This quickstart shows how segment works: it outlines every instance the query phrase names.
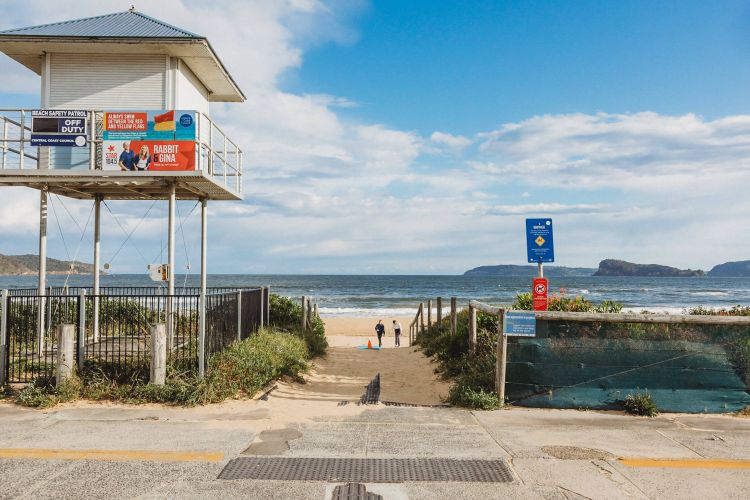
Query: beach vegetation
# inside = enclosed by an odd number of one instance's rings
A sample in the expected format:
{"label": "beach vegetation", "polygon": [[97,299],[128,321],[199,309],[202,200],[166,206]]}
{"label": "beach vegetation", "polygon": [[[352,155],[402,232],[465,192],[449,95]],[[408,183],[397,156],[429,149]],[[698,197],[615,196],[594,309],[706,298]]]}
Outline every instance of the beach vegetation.
{"label": "beach vegetation", "polygon": [[629,393],[622,403],[624,410],[629,414],[641,416],[654,417],[659,414],[658,408],[650,393],[648,391]]}
{"label": "beach vegetation", "polygon": [[271,294],[269,308],[270,326],[278,330],[291,333],[303,339],[307,346],[310,357],[324,356],[328,347],[328,345],[325,334],[325,326],[323,320],[317,316],[312,316],[308,329],[303,331],[301,327],[302,308],[299,303],[289,298]]}
{"label": "beach vegetation", "polygon": [[16,403],[25,406],[45,408],[76,399],[119,401],[132,404],[155,403],[184,406],[190,406],[222,402],[227,399],[252,397],[273,380],[283,377],[298,379],[308,367],[309,351],[304,340],[295,335],[274,329],[264,329],[247,339],[233,343],[226,349],[211,356],[205,378],[201,379],[192,371],[173,365],[168,366],[166,385],[158,386],[149,383],[149,367],[147,362],[134,363],[125,370],[119,365],[100,361],[87,362],[79,377],[72,378],[56,387],[53,377],[38,377],[33,383],[21,389],[14,395]]}
{"label": "beach vegetation", "polygon": [[[611,300],[606,300],[596,306],[583,296],[569,296],[565,290],[561,289],[559,292],[551,294],[548,299],[548,311],[575,312],[595,312],[618,313],[622,311],[622,304]],[[510,308],[516,310],[533,310],[533,298],[531,293],[527,292],[518,294]]]}
{"label": "beach vegetation", "polygon": [[475,354],[469,351],[468,338],[468,310],[458,312],[456,336],[450,333],[450,318],[444,318],[440,324],[433,325],[418,341],[425,355],[433,357],[437,364],[436,372],[444,379],[453,382],[446,401],[452,405],[478,409],[494,409],[500,406],[495,387],[495,341],[497,329],[497,316],[478,312],[477,317],[477,342]]}

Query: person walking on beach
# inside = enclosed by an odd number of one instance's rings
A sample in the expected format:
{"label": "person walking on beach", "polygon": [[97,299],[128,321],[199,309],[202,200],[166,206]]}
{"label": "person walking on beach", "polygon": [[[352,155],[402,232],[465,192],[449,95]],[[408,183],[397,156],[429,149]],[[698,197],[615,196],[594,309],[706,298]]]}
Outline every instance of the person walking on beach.
{"label": "person walking on beach", "polygon": [[382,337],[385,333],[385,328],[381,320],[380,319],[375,327],[376,335],[377,333],[378,343],[379,347],[382,347]]}
{"label": "person walking on beach", "polygon": [[395,345],[396,347],[400,347],[400,337],[402,330],[401,324],[397,320],[393,320],[393,329],[395,340]]}

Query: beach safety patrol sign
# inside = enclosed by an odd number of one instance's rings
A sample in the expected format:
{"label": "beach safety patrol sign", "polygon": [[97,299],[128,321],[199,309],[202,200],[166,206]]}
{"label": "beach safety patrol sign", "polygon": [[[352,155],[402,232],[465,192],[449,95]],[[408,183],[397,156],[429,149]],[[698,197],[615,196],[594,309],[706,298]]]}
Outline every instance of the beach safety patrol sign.
{"label": "beach safety patrol sign", "polygon": [[85,147],[88,143],[88,112],[84,110],[32,110],[31,115],[31,131],[30,146],[38,146]]}
{"label": "beach safety patrol sign", "polygon": [[543,219],[526,219],[527,253],[529,263],[543,263],[554,262],[554,249],[553,238],[552,219],[545,218]]}

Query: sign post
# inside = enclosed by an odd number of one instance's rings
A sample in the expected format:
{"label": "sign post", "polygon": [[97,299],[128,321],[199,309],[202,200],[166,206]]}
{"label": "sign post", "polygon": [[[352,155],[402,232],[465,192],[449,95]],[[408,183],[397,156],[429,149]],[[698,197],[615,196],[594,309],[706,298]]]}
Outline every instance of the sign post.
{"label": "sign post", "polygon": [[544,279],[543,266],[543,262],[554,262],[554,251],[552,219],[548,218],[542,218],[540,219],[526,219],[527,258],[529,263],[536,263],[538,267],[538,276],[533,282],[532,286],[534,302],[534,310],[547,310],[547,302],[548,281]]}

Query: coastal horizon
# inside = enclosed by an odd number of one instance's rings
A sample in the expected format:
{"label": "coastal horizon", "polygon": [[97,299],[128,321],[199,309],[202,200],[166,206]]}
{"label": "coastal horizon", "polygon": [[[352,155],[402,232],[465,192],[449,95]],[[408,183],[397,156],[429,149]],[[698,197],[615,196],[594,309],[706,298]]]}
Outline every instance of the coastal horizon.
{"label": "coastal horizon", "polygon": [[[317,302],[322,317],[413,317],[419,304],[431,299],[442,297],[446,309],[448,297],[456,296],[460,307],[465,307],[469,300],[480,300],[495,304],[512,304],[518,294],[528,292],[531,279],[524,277],[509,277],[446,275],[415,275],[273,274],[216,274],[207,275],[207,286],[235,288],[259,286],[269,286],[273,294],[289,297],[310,296]],[[595,304],[610,300],[620,303],[626,312],[639,312],[643,310],[681,315],[688,309],[699,307],[721,309],[750,303],[750,278],[694,277],[673,277],[669,278],[590,276],[549,278],[551,295],[580,296]],[[142,287],[159,286],[143,274],[111,274],[101,276],[101,286],[106,287]],[[48,277],[48,286],[89,287],[93,281],[90,275],[73,275],[69,277],[57,275]],[[35,276],[0,276],[0,288],[34,288],[38,285]],[[179,293],[186,287],[199,286],[199,275],[175,275],[175,290]]]}

